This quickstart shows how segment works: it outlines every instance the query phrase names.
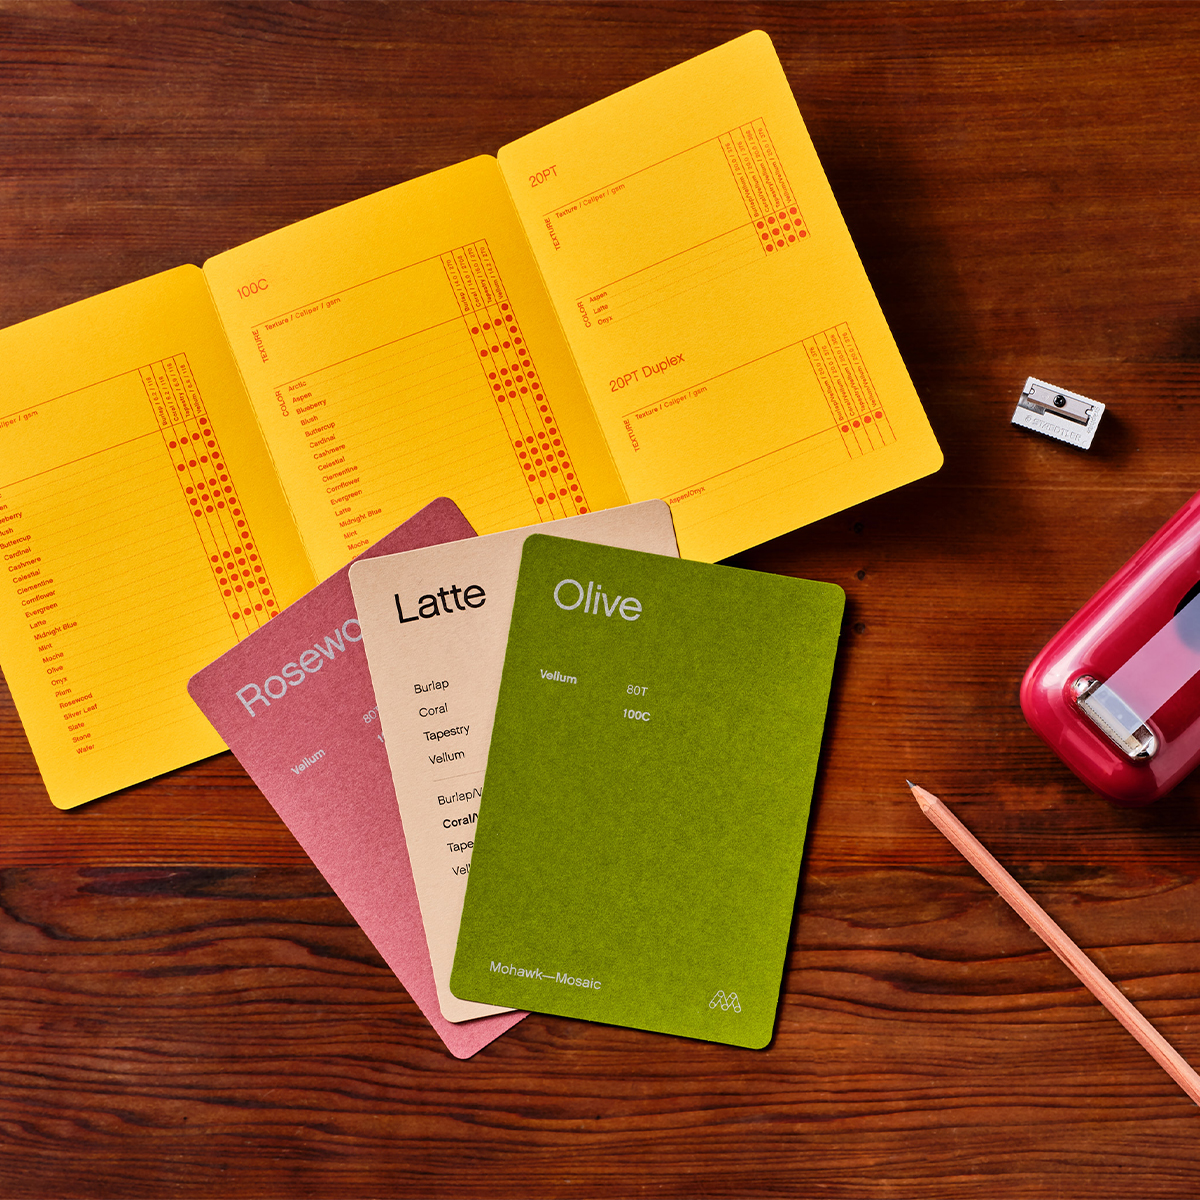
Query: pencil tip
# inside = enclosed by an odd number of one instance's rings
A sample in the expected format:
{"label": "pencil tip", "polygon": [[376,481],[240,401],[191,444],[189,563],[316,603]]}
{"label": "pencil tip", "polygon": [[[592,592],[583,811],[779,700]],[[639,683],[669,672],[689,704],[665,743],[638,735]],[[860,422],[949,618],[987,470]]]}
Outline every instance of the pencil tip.
{"label": "pencil tip", "polygon": [[909,780],[906,779],[905,782],[907,786],[911,789],[914,787],[913,783]]}

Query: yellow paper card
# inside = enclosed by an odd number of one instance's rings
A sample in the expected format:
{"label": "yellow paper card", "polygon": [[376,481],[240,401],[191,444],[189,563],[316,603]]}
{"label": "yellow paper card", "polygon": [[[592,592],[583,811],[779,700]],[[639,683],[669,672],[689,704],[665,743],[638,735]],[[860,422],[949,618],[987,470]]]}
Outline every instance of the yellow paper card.
{"label": "yellow paper card", "polygon": [[191,267],[182,267],[0,332],[0,541],[13,587],[0,595],[0,657],[54,802],[69,807],[221,748],[185,697],[184,681],[255,624],[443,494],[484,534],[658,497],[669,501],[683,556],[711,562],[933,471],[942,458],[846,230],[768,37],[753,32],[502,148],[307,219]]}
{"label": "yellow paper card", "polygon": [[182,267],[0,331],[0,352],[6,367],[0,386],[0,599],[0,658],[51,799],[66,809],[225,748],[181,683],[314,584],[198,267]]}
{"label": "yellow paper card", "polygon": [[326,212],[209,259],[204,268],[315,572],[323,579],[437,495],[450,495],[481,534],[621,504],[625,500],[494,158],[480,157]]}
{"label": "yellow paper card", "polygon": [[936,470],[943,459],[849,236],[769,38],[755,31],[502,147],[498,158],[630,500],[663,497],[671,504],[682,557],[712,561]]}

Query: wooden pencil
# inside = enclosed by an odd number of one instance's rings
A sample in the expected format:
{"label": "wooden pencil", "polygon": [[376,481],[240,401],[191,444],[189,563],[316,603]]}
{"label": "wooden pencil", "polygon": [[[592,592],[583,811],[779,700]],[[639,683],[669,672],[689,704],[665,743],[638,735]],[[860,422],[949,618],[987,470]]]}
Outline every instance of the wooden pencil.
{"label": "wooden pencil", "polygon": [[906,780],[921,809],[931,821],[995,889],[999,894],[1177,1083],[1196,1104],[1200,1105],[1200,1076],[1017,882],[939,799],[924,789]]}

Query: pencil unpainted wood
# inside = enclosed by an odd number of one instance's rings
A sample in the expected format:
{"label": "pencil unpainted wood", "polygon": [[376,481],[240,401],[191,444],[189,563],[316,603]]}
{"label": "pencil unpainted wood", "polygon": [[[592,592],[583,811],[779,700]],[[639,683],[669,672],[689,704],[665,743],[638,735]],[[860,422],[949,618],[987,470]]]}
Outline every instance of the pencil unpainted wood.
{"label": "pencil unpainted wood", "polygon": [[997,892],[1175,1081],[1196,1104],[1200,1105],[1200,1076],[1109,979],[1096,966],[1063,930],[938,798],[921,787],[906,780],[922,811]]}

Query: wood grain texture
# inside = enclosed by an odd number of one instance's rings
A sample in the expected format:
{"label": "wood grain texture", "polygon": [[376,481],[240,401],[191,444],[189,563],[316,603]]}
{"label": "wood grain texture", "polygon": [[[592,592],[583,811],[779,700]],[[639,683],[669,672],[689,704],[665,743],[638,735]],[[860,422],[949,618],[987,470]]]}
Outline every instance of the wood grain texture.
{"label": "wood grain texture", "polygon": [[[1050,635],[1200,484],[1195,445],[1200,427],[1200,159],[1200,6],[1193,3],[31,3],[0,0],[0,326],[223,249],[339,203],[483,152],[752,27],[771,33],[858,247],[947,456],[940,474],[738,556],[739,566],[839,582],[848,610],[776,1039],[757,1053],[534,1015],[468,1062],[454,1061],[232,757],[223,755],[67,814],[49,807],[8,695],[0,692],[0,1197],[828,1197],[837,1200],[988,1198],[1189,1198],[1200,1194],[1197,1110],[918,812],[902,782],[906,776],[938,793],[1186,1057],[1200,1064],[1200,778],[1146,811],[1120,811],[1089,795],[1026,728],[1016,702],[1021,673]],[[1081,454],[1007,424],[1028,373],[1102,400],[1109,406],[1093,450]]]}

